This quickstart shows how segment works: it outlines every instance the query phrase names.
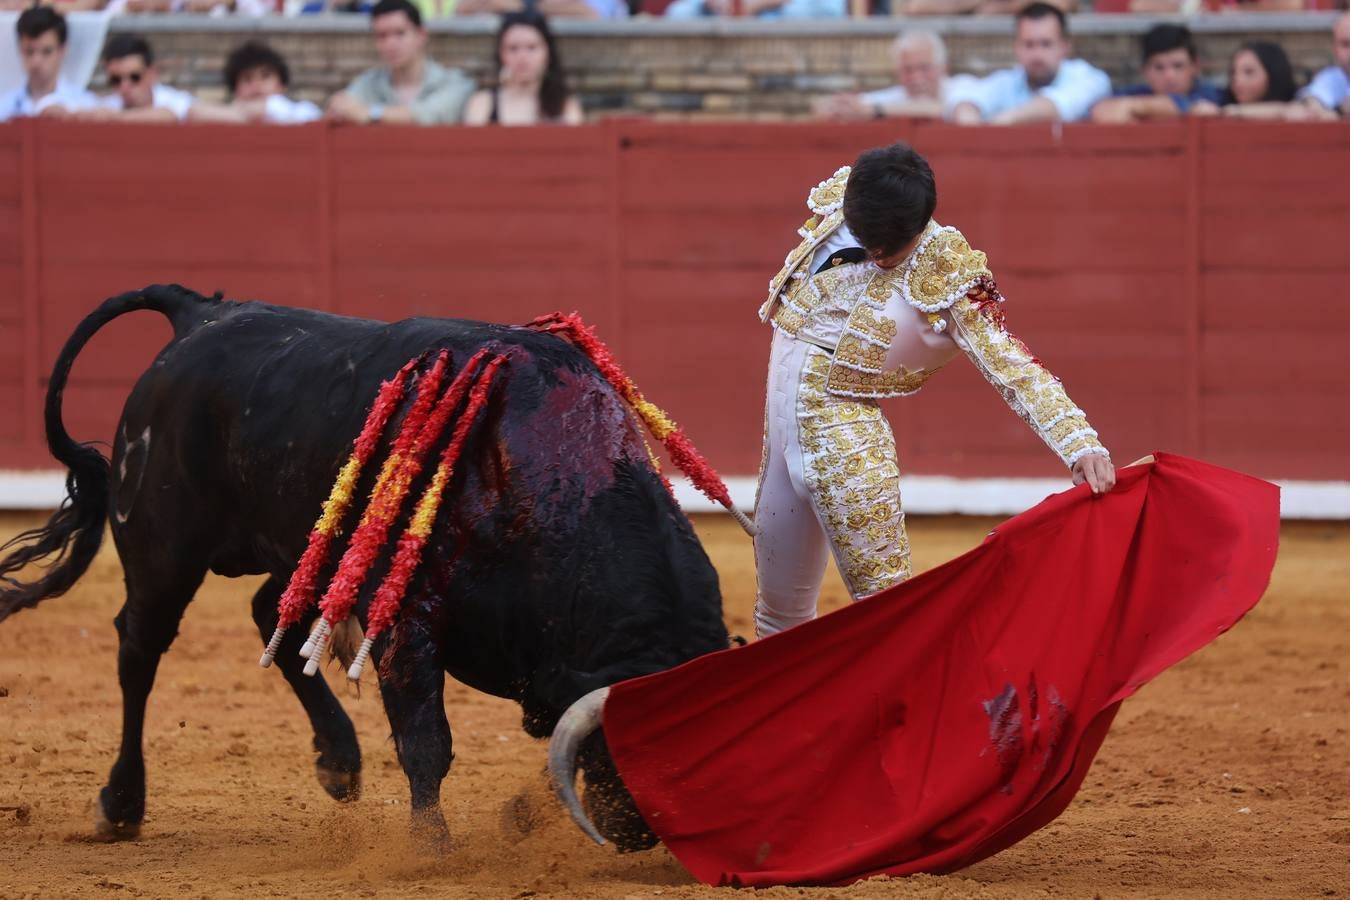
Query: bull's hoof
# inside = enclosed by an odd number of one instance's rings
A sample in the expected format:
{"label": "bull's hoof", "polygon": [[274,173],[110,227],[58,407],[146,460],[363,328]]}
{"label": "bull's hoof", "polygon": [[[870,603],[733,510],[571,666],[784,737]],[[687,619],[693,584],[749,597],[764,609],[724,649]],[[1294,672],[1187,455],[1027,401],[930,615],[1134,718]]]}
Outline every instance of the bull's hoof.
{"label": "bull's hoof", "polygon": [[448,827],[438,807],[427,810],[413,812],[410,831],[413,845],[417,851],[426,856],[442,856],[452,848]]}
{"label": "bull's hoof", "polygon": [[101,798],[95,801],[95,819],[92,840],[109,843],[113,842],[135,840],[139,838],[142,824],[138,821],[121,823],[110,820],[107,816]]}
{"label": "bull's hoof", "polygon": [[361,792],[361,781],[360,772],[344,772],[317,765],[316,769],[317,779],[326,792],[334,799],[340,802],[352,802],[359,799]]}

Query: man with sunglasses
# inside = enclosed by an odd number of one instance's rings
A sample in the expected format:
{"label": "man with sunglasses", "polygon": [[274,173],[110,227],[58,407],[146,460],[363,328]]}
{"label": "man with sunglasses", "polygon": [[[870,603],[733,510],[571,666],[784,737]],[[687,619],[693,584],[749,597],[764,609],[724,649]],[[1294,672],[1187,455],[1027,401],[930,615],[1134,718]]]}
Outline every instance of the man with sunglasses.
{"label": "man with sunglasses", "polygon": [[798,232],[802,239],[771,283],[760,317],[774,328],[767,390],[763,457],[756,503],[757,634],[762,638],[813,618],[829,552],[854,600],[875,594],[907,579],[911,573],[894,438],[878,400],[916,393],[935,372],[962,352],[1072,473],[1074,484],[1087,482],[1095,494],[1111,489],[1116,479],[1111,461],[1083,413],[1068,397],[1058,381],[1005,326],[1002,300],[983,253],[973,249],[957,229],[933,221],[937,198],[933,172],[924,158],[905,144],[869,150],[811,191],[807,203],[813,214]]}
{"label": "man with sunglasses", "polygon": [[67,24],[63,16],[51,7],[42,6],[25,9],[16,20],[16,35],[19,53],[26,77],[23,85],[0,96],[0,121],[18,117],[41,115],[59,115],[64,112],[93,107],[99,102],[92,93],[61,78],[61,68],[66,56]]}
{"label": "man with sunglasses", "polygon": [[75,114],[81,119],[114,119],[119,121],[160,122],[174,122],[185,120],[194,102],[192,94],[159,83],[158,71],[150,45],[143,37],[132,35],[117,35],[108,42],[103,55],[107,83],[114,93],[104,98],[99,108]]}

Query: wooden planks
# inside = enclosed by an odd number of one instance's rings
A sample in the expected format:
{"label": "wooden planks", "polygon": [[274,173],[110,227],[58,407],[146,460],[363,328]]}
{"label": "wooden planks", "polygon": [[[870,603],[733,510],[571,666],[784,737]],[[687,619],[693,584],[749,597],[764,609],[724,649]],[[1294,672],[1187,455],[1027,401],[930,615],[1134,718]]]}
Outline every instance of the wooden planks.
{"label": "wooden planks", "polygon": [[[75,324],[106,296],[157,281],[179,281],[198,290],[387,319],[432,315],[520,322],[553,310],[579,310],[600,332],[647,394],[674,415],[723,473],[748,475],[757,470],[769,330],[754,317],[768,280],[795,242],[808,189],[867,147],[906,138],[928,155],[939,180],[939,220],[960,227],[989,258],[1006,296],[1011,326],[1059,376],[1120,458],[1198,444],[1201,455],[1263,476],[1350,479],[1350,426],[1334,415],[1350,388],[1339,351],[1350,335],[1350,309],[1337,292],[1350,274],[1344,223],[1350,220],[1350,181],[1343,177],[1350,139],[1344,128],[1215,122],[1115,128],[1089,126],[965,129],[942,125],[670,124],[618,120],[584,129],[514,129],[129,127],[40,122],[0,126],[0,401],[13,413],[0,424],[0,466],[41,466],[39,409],[51,363]],[[967,364],[958,359],[917,397],[888,403],[905,472],[983,476],[1055,474],[1058,463]],[[109,440],[127,391],[169,334],[161,320],[137,314],[110,325],[82,354],[66,398],[68,423],[79,438]]]}

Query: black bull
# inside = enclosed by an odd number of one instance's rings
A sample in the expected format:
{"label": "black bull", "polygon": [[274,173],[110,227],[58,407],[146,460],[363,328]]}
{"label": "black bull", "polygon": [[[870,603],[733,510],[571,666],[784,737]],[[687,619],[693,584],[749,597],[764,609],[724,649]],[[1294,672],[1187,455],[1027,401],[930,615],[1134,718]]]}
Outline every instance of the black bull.
{"label": "black bull", "polygon": [[[253,599],[253,618],[264,641],[276,625],[278,600],[306,544],[307,536],[382,380],[414,356],[443,347],[452,353],[452,373],[484,346],[509,356],[470,437],[396,626],[377,641],[373,655],[399,760],[409,780],[415,830],[437,840],[446,833],[438,799],[453,753],[442,697],[445,672],[475,689],[519,702],[528,734],[548,737],[564,711],[583,695],[616,681],[669,668],[728,645],[716,572],[649,461],[636,418],[583,352],[555,336],[478,322],[422,318],[389,324],[298,309],[206,298],[176,286],[155,286],[107,300],[77,327],[55,362],[44,417],[51,453],[69,468],[69,499],[45,527],[15,538],[0,565],[0,576],[55,553],[60,562],[27,585],[7,577],[0,593],[0,618],[70,589],[95,556],[107,519],[125,572],[127,598],[115,621],[120,640],[118,670],[123,699],[122,746],[99,801],[99,832],[109,838],[135,836],[144,815],[143,719],[157,667],[205,574],[269,576]],[[147,308],[167,316],[175,335],[136,383],[120,419],[111,462],[68,436],[61,418],[62,396],[74,358],[99,328],[121,314]],[[353,725],[322,678],[305,677],[298,651],[309,626],[291,628],[276,660],[313,725],[319,781],[338,800],[357,795],[361,760]],[[656,841],[631,802],[598,731],[580,745],[587,803],[601,831],[626,850],[647,847]],[[374,570],[356,606],[362,625],[369,597],[382,572]],[[357,497],[367,497],[377,463],[364,473]],[[343,528],[348,536],[364,503],[356,502]]]}

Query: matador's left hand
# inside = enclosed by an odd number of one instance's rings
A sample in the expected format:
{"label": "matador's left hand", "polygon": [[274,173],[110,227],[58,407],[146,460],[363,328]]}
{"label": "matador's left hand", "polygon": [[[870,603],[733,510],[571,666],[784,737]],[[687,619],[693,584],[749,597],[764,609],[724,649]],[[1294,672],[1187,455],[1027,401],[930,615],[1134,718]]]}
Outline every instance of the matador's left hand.
{"label": "matador's left hand", "polygon": [[1115,469],[1109,457],[1098,452],[1081,457],[1072,467],[1073,485],[1080,485],[1086,480],[1094,494],[1101,494],[1111,489],[1116,483]]}

